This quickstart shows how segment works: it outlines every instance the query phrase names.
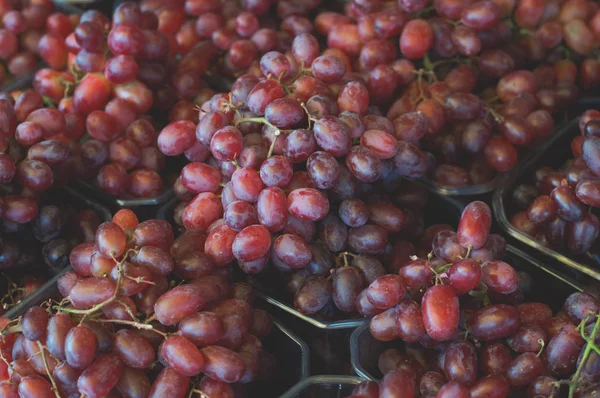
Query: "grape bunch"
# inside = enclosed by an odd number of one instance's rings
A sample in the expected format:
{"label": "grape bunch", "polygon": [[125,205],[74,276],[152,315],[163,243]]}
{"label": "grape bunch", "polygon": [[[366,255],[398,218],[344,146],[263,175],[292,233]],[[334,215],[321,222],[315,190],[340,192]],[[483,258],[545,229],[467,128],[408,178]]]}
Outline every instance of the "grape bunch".
{"label": "grape bunch", "polygon": [[[49,0],[37,1],[13,1],[3,0],[0,5],[1,28],[0,33],[0,84],[10,81],[11,77],[22,77],[33,73],[41,59],[46,60],[54,50],[60,53],[60,43],[73,31],[79,20],[79,16],[75,14],[69,14],[57,11],[53,2]],[[62,64],[57,64],[57,67],[62,67]],[[59,48],[54,47],[58,42]]]}
{"label": "grape bunch", "polygon": [[79,397],[139,396],[146,397],[187,397],[191,394],[214,397],[230,397],[247,383],[267,377],[274,368],[274,357],[262,349],[261,340],[269,334],[273,323],[267,313],[252,307],[254,295],[251,287],[244,283],[230,284],[218,269],[208,269],[197,244],[201,237],[196,234],[185,234],[176,240],[168,223],[161,220],[151,220],[139,223],[134,213],[128,210],[120,210],[111,221],[101,224],[96,230],[95,240],[77,245],[69,254],[73,269],[59,276],[58,288],[64,299],[29,308],[22,318],[13,320],[2,318],[2,335],[0,369],[0,395],[7,397]]}
{"label": "grape bunch", "polygon": [[511,216],[510,223],[518,230],[533,237],[543,245],[576,256],[581,256],[593,249],[600,230],[600,221],[595,213],[587,210],[600,206],[600,167],[600,142],[597,137],[600,131],[600,111],[588,110],[582,114],[579,123],[579,135],[573,138],[571,146],[572,159],[563,167],[558,170],[548,167],[537,169],[533,177],[535,185],[520,185],[513,191],[513,201],[521,210]]}
{"label": "grape bunch", "polygon": [[378,360],[378,368],[384,376],[378,387],[374,385],[359,387],[352,396],[368,397],[390,396],[396,391],[403,391],[400,396],[463,397],[511,397],[515,396],[544,397],[563,396],[558,393],[564,384],[563,393],[572,397],[576,390],[584,396],[599,388],[596,384],[598,357],[594,350],[600,325],[600,302],[591,294],[578,292],[570,295],[559,313],[554,314],[547,304],[540,302],[525,302],[518,274],[511,265],[501,260],[503,252],[497,244],[493,247],[490,240],[491,211],[483,202],[472,202],[465,208],[457,230],[440,230],[433,238],[429,255],[425,259],[415,256],[396,273],[387,274],[377,278],[353,300],[363,316],[371,316],[369,327],[372,337],[382,341],[401,340],[406,346],[404,352],[394,347],[381,353]]}

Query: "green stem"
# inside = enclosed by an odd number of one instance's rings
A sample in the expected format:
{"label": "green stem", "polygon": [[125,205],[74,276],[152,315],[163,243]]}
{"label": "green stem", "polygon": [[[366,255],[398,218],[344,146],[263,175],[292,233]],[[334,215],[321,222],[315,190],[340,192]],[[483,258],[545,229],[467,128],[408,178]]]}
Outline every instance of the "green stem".
{"label": "green stem", "polygon": [[[577,382],[586,363],[592,350],[597,352],[597,348],[595,344],[596,335],[600,329],[600,316],[597,316],[595,324],[591,334],[589,338],[584,338],[587,342],[581,361],[569,385],[569,393],[568,397],[573,398],[577,387]],[[585,327],[585,318],[581,324],[582,331]]]}

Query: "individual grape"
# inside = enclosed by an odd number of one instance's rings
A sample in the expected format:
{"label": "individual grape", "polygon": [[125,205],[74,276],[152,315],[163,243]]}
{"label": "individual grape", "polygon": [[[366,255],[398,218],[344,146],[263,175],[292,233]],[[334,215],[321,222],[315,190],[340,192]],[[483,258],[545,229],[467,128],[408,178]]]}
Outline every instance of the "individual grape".
{"label": "individual grape", "polygon": [[288,219],[287,200],[284,192],[280,188],[270,187],[261,191],[258,198],[256,205],[257,214],[259,222],[266,227],[272,232],[277,232],[283,229]]}
{"label": "individual grape", "polygon": [[202,349],[201,352],[205,359],[205,364],[204,373],[213,379],[228,383],[234,383],[242,378],[246,367],[242,358],[236,353],[223,347],[217,346],[210,346]]}
{"label": "individual grape", "polygon": [[404,369],[396,369],[386,374],[380,383],[380,396],[410,397],[415,395],[416,385],[415,387],[414,373],[412,370]]}
{"label": "individual grape", "polygon": [[472,259],[464,259],[453,264],[448,271],[448,278],[450,286],[456,291],[457,295],[463,295],[474,289],[480,281],[482,276],[481,266],[478,262]]}
{"label": "individual grape", "polygon": [[508,294],[513,292],[519,287],[519,276],[513,267],[503,261],[497,260],[492,260],[490,261],[486,261],[482,266],[482,273],[481,280],[488,288],[491,291],[503,294]]}
{"label": "individual grape", "polygon": [[315,279],[311,279],[305,282],[296,293],[294,297],[294,307],[304,314],[309,315],[314,314],[321,310],[328,303],[332,296],[332,289],[331,282],[324,278],[317,278]]}
{"label": "individual grape", "polygon": [[293,168],[291,162],[286,157],[280,156],[272,156],[274,157],[267,158],[260,167],[260,175],[261,179],[266,186],[271,187],[275,186],[281,188],[287,186],[291,180],[293,173]]}
{"label": "individual grape", "polygon": [[387,309],[399,304],[406,293],[406,291],[399,276],[391,274],[389,275],[385,275],[372,282],[367,289],[367,297],[374,306],[381,309]]}
{"label": "individual grape", "polygon": [[491,212],[488,206],[482,202],[472,202],[464,208],[457,230],[458,242],[464,247],[470,247],[476,250],[482,248],[487,239],[491,225]]}
{"label": "individual grape", "polygon": [[355,301],[360,292],[363,290],[364,282],[361,271],[353,267],[344,267],[335,271],[332,276],[332,282],[333,300],[336,306],[340,311],[347,312],[355,312]]}
{"label": "individual grape", "polygon": [[123,371],[123,365],[117,357],[111,354],[102,356],[97,359],[88,367],[87,367],[79,378],[77,384],[79,391],[90,397],[101,397],[107,395],[110,391],[117,383]]}
{"label": "individual grape", "polygon": [[456,332],[458,328],[459,314],[458,299],[455,292],[450,286],[439,285],[430,288],[426,291],[422,301],[421,308],[423,315],[423,323],[428,335],[432,338],[438,341],[445,341],[450,339]]}
{"label": "individual grape", "polygon": [[492,342],[488,343],[485,343],[482,347],[479,358],[480,367],[484,375],[502,375],[506,373],[513,358],[513,355],[510,349],[502,342]]}
{"label": "individual grape", "polygon": [[385,249],[388,238],[388,233],[384,228],[377,225],[367,224],[357,228],[352,228],[349,230],[348,241],[348,246],[355,252],[362,254],[375,254],[382,253]]}
{"label": "individual grape", "polygon": [[282,263],[291,268],[302,268],[306,267],[312,258],[312,254],[308,245],[301,237],[290,234],[282,234],[273,243],[273,253]]}
{"label": "individual grape", "polygon": [[234,239],[232,249],[234,256],[240,261],[249,262],[257,260],[266,255],[269,251],[271,243],[271,237],[267,228],[261,225],[251,225],[241,230]]}
{"label": "individual grape", "polygon": [[159,297],[154,306],[155,313],[158,320],[164,325],[172,325],[179,322],[188,316],[202,309],[206,301],[206,298],[198,285],[189,284],[180,285],[170,290]]}
{"label": "individual grape", "polygon": [[475,312],[475,313],[468,323],[468,328],[471,334],[479,340],[484,341],[494,340],[509,336],[515,333],[520,324],[518,311],[515,307],[503,304],[494,304]]}
{"label": "individual grape", "polygon": [[25,313],[23,317],[22,324],[23,334],[28,340],[35,341],[39,340],[46,335],[46,330],[49,320],[49,316],[47,312],[40,307],[33,307],[28,309]]}
{"label": "individual grape", "polygon": [[450,380],[469,385],[475,382],[477,378],[478,368],[477,353],[475,348],[471,343],[464,341],[454,342],[447,347],[444,354],[444,370],[446,377]]}
{"label": "individual grape", "polygon": [[[333,187],[338,183],[339,179],[340,171],[338,162],[333,156],[326,152],[318,151],[312,154],[307,160],[306,166],[307,170],[318,189],[328,189]],[[290,169],[290,175],[291,173],[291,167]]]}
{"label": "individual grape", "polygon": [[444,230],[436,234],[432,242],[433,253],[438,257],[442,258],[447,261],[452,262],[465,258],[468,250],[461,245],[460,246],[458,234],[452,231]]}
{"label": "individual grape", "polygon": [[72,367],[76,369],[86,369],[93,361],[96,353],[97,343],[96,336],[91,330],[84,326],[76,326],[71,329],[66,336],[65,344],[65,352],[67,363]]}
{"label": "individual grape", "polygon": [[318,190],[310,188],[300,188],[292,191],[288,196],[288,209],[290,214],[302,220],[317,221],[325,217],[325,216],[329,211],[329,203],[326,197]]}
{"label": "individual grape", "polygon": [[159,349],[159,355],[177,372],[185,376],[194,376],[203,371],[205,364],[205,360],[203,355],[197,347],[189,340],[182,336],[174,335],[167,338],[161,345]]}
{"label": "individual grape", "polygon": [[510,384],[504,375],[490,375],[480,379],[472,385],[470,390],[472,398],[497,397],[508,397],[510,392]]}
{"label": "individual grape", "polygon": [[180,374],[170,367],[165,367],[158,375],[151,387],[149,398],[159,398],[167,395],[176,398],[184,398],[188,391],[190,383],[189,377]]}
{"label": "individual grape", "polygon": [[558,216],[564,220],[571,222],[580,220],[583,215],[583,205],[577,198],[572,188],[566,184],[561,183],[561,185],[555,188],[550,194],[550,196],[554,201],[558,209]]}
{"label": "individual grape", "polygon": [[420,306],[416,302],[408,300],[403,300],[398,305],[396,309],[396,325],[399,337],[406,343],[413,343],[419,341],[426,333]]}
{"label": "individual grape", "polygon": [[433,45],[433,37],[434,39],[433,31],[427,21],[419,19],[415,19],[408,22],[405,26],[400,37],[400,49],[403,56],[409,59],[417,59],[422,58]]}

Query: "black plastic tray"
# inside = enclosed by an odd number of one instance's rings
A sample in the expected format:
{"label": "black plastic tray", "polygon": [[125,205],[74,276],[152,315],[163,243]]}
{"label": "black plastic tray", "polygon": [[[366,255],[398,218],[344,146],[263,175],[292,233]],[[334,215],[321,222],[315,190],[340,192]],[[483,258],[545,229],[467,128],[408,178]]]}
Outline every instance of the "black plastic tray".
{"label": "black plastic tray", "polygon": [[[48,197],[43,200],[41,204],[56,204],[66,201],[69,205],[78,209],[82,209],[87,208],[95,211],[101,222],[109,221],[113,218],[111,212],[103,206],[82,195],[68,186],[63,188],[54,190],[48,193]],[[7,311],[5,315],[11,317],[18,316],[35,303],[40,304],[43,299],[37,303],[38,298],[48,296],[48,286],[56,282],[57,276],[53,277],[45,266],[35,270],[25,269],[10,268],[3,271],[5,274],[13,279],[17,279],[27,273],[36,272],[38,276],[50,276],[49,281],[33,293],[25,298],[19,303]],[[59,274],[66,271],[69,267],[64,270],[59,272]]]}
{"label": "black plastic tray", "polygon": [[511,236],[523,244],[533,249],[542,255],[550,258],[551,262],[567,270],[581,273],[600,281],[600,265],[594,263],[594,261],[583,256],[577,258],[566,253],[562,253],[542,245],[531,236],[525,234],[512,226],[509,219],[516,212],[510,208],[512,190],[519,184],[530,183],[536,170],[543,166],[561,167],[567,160],[572,159],[571,147],[570,145],[572,138],[579,134],[578,118],[568,123],[559,133],[555,135],[543,146],[524,162],[520,169],[511,174],[509,181],[495,192],[493,198],[493,206],[495,218],[500,227]]}
{"label": "black plastic tray", "polygon": [[[561,308],[567,296],[576,291],[581,291],[582,287],[578,283],[563,275],[547,267],[529,255],[518,249],[508,245],[504,260],[514,266],[516,270],[525,272],[531,276],[531,290],[525,295],[526,301],[540,301],[549,305],[555,314]],[[351,337],[351,359],[354,372],[361,377],[370,380],[379,380],[382,376],[378,368],[378,358],[383,351],[390,348],[399,348],[403,346],[402,340],[384,342],[374,339],[371,335],[369,329],[369,321],[365,321],[360,327],[355,330]]]}
{"label": "black plastic tray", "polygon": [[319,375],[310,377],[294,386],[279,398],[343,398],[350,395],[355,386],[366,380],[357,377],[351,376]]}
{"label": "black plastic tray", "polygon": [[[291,330],[278,320],[273,318],[274,326],[267,338],[262,341],[264,349],[275,356],[277,360],[276,375],[270,381],[257,381],[246,385],[249,397],[278,397],[293,386],[305,380],[310,375],[310,351],[306,343]],[[60,298],[57,286],[57,281],[60,275],[57,275],[32,294],[28,296],[19,304],[6,312],[3,316],[13,319],[23,315],[28,308],[42,304],[46,300]],[[62,272],[68,271],[69,267]]]}

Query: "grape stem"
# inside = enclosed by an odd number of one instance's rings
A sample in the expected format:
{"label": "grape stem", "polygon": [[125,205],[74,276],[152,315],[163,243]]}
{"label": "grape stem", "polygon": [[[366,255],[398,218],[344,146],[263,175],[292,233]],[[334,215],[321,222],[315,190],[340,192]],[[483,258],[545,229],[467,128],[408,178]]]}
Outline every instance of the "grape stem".
{"label": "grape stem", "polygon": [[152,331],[163,336],[164,338],[168,337],[168,334],[160,331],[156,329],[150,324],[143,323],[134,321],[130,321],[114,319],[95,319],[91,322],[106,323],[110,323],[127,325],[132,326],[138,329]]}
{"label": "grape stem", "polygon": [[568,397],[573,398],[577,387],[577,383],[582,371],[584,366],[585,366],[591,352],[593,350],[597,352],[598,349],[595,344],[596,335],[600,329],[600,316],[596,315],[596,320],[593,329],[589,338],[585,336],[584,330],[586,322],[589,318],[588,316],[581,322],[580,327],[581,332],[584,339],[587,343],[583,353],[582,359],[576,371],[569,384],[569,393]]}
{"label": "grape stem", "polygon": [[45,353],[45,348],[40,341],[37,341],[37,344],[40,350],[41,357],[47,374],[50,381],[52,385],[52,389],[54,393],[57,398],[62,398],[59,393],[58,388],[49,368]]}
{"label": "grape stem", "polygon": [[188,396],[188,398],[191,398],[195,392],[196,393],[200,395],[198,396],[201,398],[210,398],[207,394],[200,390],[194,388],[192,389],[191,389],[190,393]]}
{"label": "grape stem", "polygon": [[89,316],[100,310],[105,306],[114,302],[117,301],[119,295],[119,291],[123,281],[124,272],[122,267],[128,258],[130,253],[131,252],[135,253],[136,251],[132,249],[128,249],[123,256],[121,262],[113,258],[117,263],[116,265],[118,273],[118,277],[116,282],[115,289],[113,296],[89,309],[85,310],[81,310],[73,308],[64,308],[58,307],[57,309],[70,313],[83,315],[80,324]]}

